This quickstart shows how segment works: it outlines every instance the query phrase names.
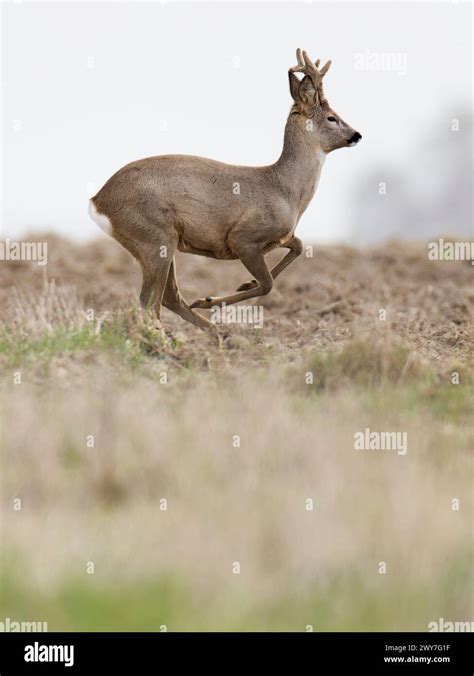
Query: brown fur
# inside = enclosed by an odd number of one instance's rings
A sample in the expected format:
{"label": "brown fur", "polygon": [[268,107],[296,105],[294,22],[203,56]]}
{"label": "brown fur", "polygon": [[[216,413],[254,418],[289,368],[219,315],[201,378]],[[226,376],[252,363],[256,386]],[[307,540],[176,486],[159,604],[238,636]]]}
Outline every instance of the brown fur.
{"label": "brown fur", "polygon": [[[290,89],[294,102],[285,129],[283,150],[279,159],[273,165],[258,167],[236,166],[198,157],[182,155],[169,155],[146,158],[126,165],[110,179],[92,200],[98,212],[107,216],[112,224],[112,236],[131,252],[142,266],[143,282],[140,298],[145,307],[153,306],[159,319],[161,304],[202,328],[208,328],[213,324],[191,308],[208,308],[221,303],[231,304],[270,293],[274,280],[302,251],[302,242],[294,234],[295,228],[313,196],[318,183],[324,155],[347,144],[355,132],[331,110],[322,92],[322,78],[327,70],[304,66],[298,51],[299,66],[290,70]],[[240,286],[235,294],[218,298],[206,297],[188,305],[179,293],[175,275],[174,257],[176,250],[219,259],[239,259],[255,279]],[[263,256],[276,247],[289,248],[287,255],[270,272]],[[300,82],[294,71],[307,73]],[[337,123],[327,121],[328,115],[336,117]]]}

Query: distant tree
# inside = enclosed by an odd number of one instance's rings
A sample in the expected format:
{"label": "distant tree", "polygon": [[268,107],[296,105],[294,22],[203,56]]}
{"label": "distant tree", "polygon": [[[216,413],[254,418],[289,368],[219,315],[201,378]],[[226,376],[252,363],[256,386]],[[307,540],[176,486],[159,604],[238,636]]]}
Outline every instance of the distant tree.
{"label": "distant tree", "polygon": [[362,178],[357,188],[353,211],[352,240],[361,243],[370,243],[393,237],[416,239],[425,239],[446,234],[473,237],[472,223],[473,121],[470,111],[463,110],[462,114],[444,114],[406,160],[403,167],[384,167],[374,168]]}

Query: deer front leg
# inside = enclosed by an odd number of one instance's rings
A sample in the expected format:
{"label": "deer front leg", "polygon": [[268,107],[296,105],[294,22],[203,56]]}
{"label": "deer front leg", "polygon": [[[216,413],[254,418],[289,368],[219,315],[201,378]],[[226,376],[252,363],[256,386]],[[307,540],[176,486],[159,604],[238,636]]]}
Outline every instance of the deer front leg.
{"label": "deer front leg", "polygon": [[211,328],[215,329],[215,325],[198,313],[193,312],[185,302],[179,291],[176,276],[175,262],[173,258],[169,271],[167,282],[163,297],[163,305],[180,316],[185,320],[190,322],[202,329],[207,329]]}
{"label": "deer front leg", "polygon": [[[294,237],[282,246],[291,250],[287,253],[283,258],[271,271],[272,278],[274,279],[294,260],[301,255],[303,248],[303,243],[298,237]],[[242,291],[256,288],[257,284],[256,280],[252,280],[240,285],[237,289],[237,291]]]}
{"label": "deer front leg", "polygon": [[258,248],[247,248],[239,254],[240,260],[247,269],[256,279],[256,286],[251,289],[225,297],[208,297],[197,300],[190,305],[190,308],[210,309],[214,306],[225,303],[228,305],[252,298],[268,294],[271,290],[273,285],[273,280],[272,275],[267,266],[262,251]]}

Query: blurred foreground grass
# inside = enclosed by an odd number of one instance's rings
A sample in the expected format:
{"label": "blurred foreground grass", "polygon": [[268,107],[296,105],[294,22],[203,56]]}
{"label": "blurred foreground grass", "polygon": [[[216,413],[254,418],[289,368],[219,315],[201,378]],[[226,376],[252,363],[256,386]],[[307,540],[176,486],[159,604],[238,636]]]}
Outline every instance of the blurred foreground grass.
{"label": "blurred foreground grass", "polygon": [[[178,336],[167,336],[137,308],[88,320],[80,306],[66,296],[53,299],[43,312],[18,311],[16,322],[0,327],[0,347],[2,430],[2,565],[1,618],[47,621],[50,630],[171,630],[305,630],[424,631],[431,620],[472,620],[472,605],[468,591],[472,583],[472,523],[473,371],[468,358],[452,361],[427,360],[387,330],[368,329],[329,350],[301,349],[296,356],[276,349],[269,332],[242,331],[222,339],[201,335],[197,344]],[[365,429],[407,432],[409,443],[406,457],[391,451],[354,450],[354,433]],[[94,562],[94,574],[87,574],[87,562]],[[380,562],[386,563],[386,574],[379,574]],[[250,353],[253,368],[244,367]]]}
{"label": "blurred foreground grass", "polygon": [[47,617],[49,631],[350,631],[394,631],[401,630],[426,631],[428,622],[443,617],[471,617],[471,609],[466,592],[470,584],[470,557],[466,551],[466,556],[454,562],[449,560],[444,576],[410,585],[393,584],[382,577],[370,587],[364,577],[348,573],[339,575],[319,586],[315,584],[302,591],[297,579],[287,581],[286,589],[264,601],[255,601],[252,592],[245,584],[235,584],[223,594],[204,596],[196,599],[195,582],[182,580],[172,574],[150,581],[131,584],[91,583],[79,579],[64,581],[52,594],[42,594],[33,589],[28,591],[14,579],[7,580],[3,594],[3,617],[30,618],[37,621]]}

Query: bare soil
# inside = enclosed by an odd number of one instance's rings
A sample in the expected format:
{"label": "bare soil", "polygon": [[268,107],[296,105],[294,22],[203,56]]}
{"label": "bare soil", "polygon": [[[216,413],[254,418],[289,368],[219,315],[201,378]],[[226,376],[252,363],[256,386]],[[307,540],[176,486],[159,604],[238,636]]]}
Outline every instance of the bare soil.
{"label": "bare soil", "polygon": [[[469,261],[429,261],[425,244],[391,242],[380,248],[360,250],[343,245],[314,246],[311,257],[304,254],[282,273],[269,296],[249,302],[264,305],[264,324],[257,341],[254,336],[257,329],[241,324],[228,327],[226,345],[248,363],[259,360],[268,348],[290,360],[305,348],[333,349],[355,335],[373,330],[389,330],[408,347],[432,362],[442,362],[449,358],[465,362],[472,357],[472,311],[474,298],[473,267]],[[102,313],[128,307],[137,299],[141,283],[141,270],[129,254],[117,243],[107,238],[79,244],[51,234],[35,235],[29,241],[46,241],[48,245],[48,265],[40,266],[34,262],[1,261],[0,268],[1,320],[9,322],[14,304],[14,288],[33,294],[40,293],[46,279],[74,289],[86,307]],[[177,273],[182,293],[189,302],[203,296],[230,293],[250,277],[239,261],[218,261],[191,255],[177,254]],[[164,327],[187,343],[182,356],[200,363],[215,352],[213,341],[199,330],[163,308],[162,319]],[[284,254],[284,250],[270,254],[268,260],[271,265]]]}

